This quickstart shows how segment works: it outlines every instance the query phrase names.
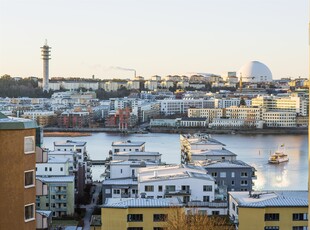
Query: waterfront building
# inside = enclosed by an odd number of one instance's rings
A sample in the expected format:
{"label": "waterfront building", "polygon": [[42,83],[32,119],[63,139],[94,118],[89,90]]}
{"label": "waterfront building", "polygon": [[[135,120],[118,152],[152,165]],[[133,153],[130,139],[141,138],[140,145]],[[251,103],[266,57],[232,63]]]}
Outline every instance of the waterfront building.
{"label": "waterfront building", "polygon": [[41,196],[45,196],[47,193],[47,186],[39,180],[36,180],[35,175],[35,166],[36,162],[43,162],[47,159],[46,152],[45,152],[35,144],[40,145],[40,140],[36,140],[37,131],[38,127],[34,121],[26,119],[8,117],[0,113],[0,172],[3,177],[1,183],[0,212],[1,216],[0,223],[0,229],[20,229],[31,230],[36,228],[36,218],[40,216],[38,213],[36,216],[36,210],[35,205],[36,199],[36,195]]}
{"label": "waterfront building", "polygon": [[177,120],[175,119],[151,119],[150,122],[150,127],[176,127],[177,125]]}
{"label": "waterfront building", "polygon": [[188,163],[192,162],[192,151],[195,150],[222,150],[225,145],[222,143],[212,138],[211,137],[210,135],[201,133],[203,134],[196,134],[192,135],[188,134],[184,135],[180,135],[181,153],[181,163]]}
{"label": "waterfront building", "polygon": [[267,127],[295,127],[297,126],[296,119],[296,112],[275,111],[268,111],[264,113],[262,118]]}
{"label": "waterfront building", "polygon": [[[240,103],[241,99],[239,98],[223,98],[219,99],[214,99],[214,108],[228,108],[233,106],[238,107],[240,106]],[[247,107],[251,106],[251,100],[247,99],[245,99],[245,102]]]}
{"label": "waterfront building", "polygon": [[175,209],[179,209],[183,210],[182,206],[176,198],[164,199],[157,199],[127,198],[115,199],[111,198],[106,200],[105,204],[101,208],[101,222],[102,224],[101,229],[109,230],[122,229],[136,229],[155,230],[164,229],[167,220],[172,213],[178,211]]}
{"label": "waterfront building", "polygon": [[188,111],[188,117],[194,117],[207,118],[208,123],[212,122],[214,118],[218,118],[223,117],[223,109],[217,108],[205,108],[201,109],[193,108],[189,108]]}
{"label": "waterfront building", "polygon": [[112,152],[113,154],[121,152],[130,152],[134,151],[139,152],[144,152],[145,150],[145,142],[135,142],[128,140],[126,141],[122,141],[112,142]]}
{"label": "waterfront building", "polygon": [[74,181],[74,176],[63,176],[59,177],[38,177],[36,178],[48,185],[48,195],[44,196],[37,197],[36,201],[36,205],[38,209],[44,210],[48,210],[53,212],[53,217],[70,216],[74,214],[75,199],[75,195],[74,188],[75,188]]}
{"label": "waterfront building", "polygon": [[186,118],[182,117],[179,122],[179,126],[182,127],[191,128],[195,128],[199,127],[206,128],[208,124],[207,119],[205,118],[196,118],[190,117],[192,118]]}
{"label": "waterfront building", "polygon": [[213,161],[221,161],[225,160],[232,161],[236,160],[237,155],[234,153],[226,149],[222,148],[222,149],[211,150],[209,149],[201,150],[203,149],[191,150],[191,162],[195,163],[198,162],[209,162],[209,163]]}
{"label": "waterfront building", "polygon": [[259,120],[248,120],[244,119],[226,118],[214,118],[212,122],[210,123],[209,124],[209,128],[220,128],[229,129],[248,128],[252,127],[259,128],[263,128],[263,122]]}
{"label": "waterfront building", "polygon": [[45,127],[46,126],[52,126],[56,124],[57,122],[57,115],[52,111],[41,111],[35,110],[37,111],[25,111],[23,115],[22,116],[23,118],[35,120],[39,126]]}
{"label": "waterfront building", "polygon": [[115,160],[130,160],[145,161],[149,161],[160,162],[161,160],[161,154],[158,152],[139,151],[134,151],[128,152],[124,151],[126,152],[117,152],[112,155],[112,159]]}
{"label": "waterfront building", "polygon": [[161,112],[165,114],[165,115],[178,114],[182,114],[187,113],[189,108],[214,108],[214,100],[194,99],[184,99],[180,100],[174,99],[170,99],[168,100],[161,100],[159,101],[161,105]]}
{"label": "waterfront building", "polygon": [[58,118],[58,126],[62,128],[78,128],[89,127],[90,123],[90,113],[88,112],[80,112],[66,111],[62,113],[61,114]]}
{"label": "waterfront building", "polygon": [[240,160],[224,160],[222,161],[205,163],[204,168],[207,170],[208,174],[212,175],[216,182],[219,187],[223,187],[227,191],[252,191],[253,185],[253,179],[256,179],[255,168],[251,166]]}
{"label": "waterfront building", "polygon": [[238,230],[242,230],[249,229],[253,230],[270,229],[276,230],[285,229],[304,229],[302,230],[308,229],[308,191],[287,191],[283,190],[281,191],[271,191],[249,192],[229,192],[229,215],[231,219],[235,223]]}
{"label": "waterfront building", "polygon": [[215,198],[215,189],[216,187],[214,178],[210,175],[201,167],[197,167],[189,165],[167,165],[163,166],[160,166],[141,168],[138,171],[138,184],[139,196],[143,198],[150,198],[154,199],[163,198],[178,197],[185,205],[190,201],[212,202]]}

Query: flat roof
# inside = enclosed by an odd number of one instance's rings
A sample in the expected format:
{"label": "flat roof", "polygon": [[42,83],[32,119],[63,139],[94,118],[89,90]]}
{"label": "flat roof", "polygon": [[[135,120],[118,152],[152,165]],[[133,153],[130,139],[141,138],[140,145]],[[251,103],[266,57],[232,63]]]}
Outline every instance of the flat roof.
{"label": "flat roof", "polygon": [[282,190],[284,191],[278,190],[273,191],[260,191],[252,192],[251,195],[247,192],[229,192],[230,196],[238,203],[239,207],[259,208],[270,207],[308,207],[308,191],[298,191]]}
{"label": "flat roof", "polygon": [[49,182],[53,183],[51,182],[57,182],[55,183],[59,182],[61,183],[64,182],[74,182],[74,178],[76,177],[72,176],[60,176],[56,177],[52,176],[54,177],[36,177],[36,179],[38,179],[43,182],[47,183]]}
{"label": "flat roof", "polygon": [[31,129],[38,128],[39,127],[35,121],[28,119],[12,117],[9,117],[0,112],[0,130],[14,130],[27,129]]}
{"label": "flat roof", "polygon": [[166,207],[174,207],[178,206],[179,207],[183,206],[179,199],[175,198],[165,198],[157,199],[137,198],[107,198],[105,204],[100,207],[105,208],[149,208],[153,207],[157,208]]}
{"label": "flat roof", "polygon": [[67,140],[65,141],[58,141],[54,142],[54,146],[84,146],[88,143],[87,142],[77,141],[70,140]]}
{"label": "flat roof", "polygon": [[203,156],[201,155],[206,156],[236,156],[238,155],[224,148],[222,149],[214,150],[210,149],[204,150],[191,150],[191,155],[194,156]]}
{"label": "flat roof", "polygon": [[207,169],[212,168],[253,168],[253,167],[244,162],[240,160],[227,161],[228,160],[224,161],[212,162],[209,164],[207,164],[203,167]]}
{"label": "flat roof", "polygon": [[126,141],[120,141],[112,142],[112,145],[113,147],[118,146],[141,146],[145,144],[145,142],[136,142],[128,140]]}
{"label": "flat roof", "polygon": [[123,179],[125,178],[121,178],[119,179],[107,179],[102,182],[103,185],[136,185],[138,184],[137,180],[133,180],[132,178]]}
{"label": "flat roof", "polygon": [[134,151],[132,152],[120,152],[114,153],[112,154],[116,156],[119,155],[131,155],[146,156],[154,156],[152,155],[156,156],[163,155],[158,152],[146,152]]}

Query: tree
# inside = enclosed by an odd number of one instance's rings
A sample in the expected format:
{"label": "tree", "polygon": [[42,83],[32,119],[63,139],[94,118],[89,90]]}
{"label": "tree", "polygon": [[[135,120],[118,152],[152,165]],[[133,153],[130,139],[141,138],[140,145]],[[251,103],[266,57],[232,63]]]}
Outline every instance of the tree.
{"label": "tree", "polygon": [[243,97],[242,97],[240,101],[240,106],[246,106],[246,103]]}
{"label": "tree", "polygon": [[204,214],[200,214],[195,211],[195,209],[194,208],[194,213],[190,214],[185,214],[184,209],[178,208],[171,208],[171,209],[168,215],[167,221],[165,226],[167,230],[231,230],[235,229],[233,224],[231,224],[227,216],[209,216]]}

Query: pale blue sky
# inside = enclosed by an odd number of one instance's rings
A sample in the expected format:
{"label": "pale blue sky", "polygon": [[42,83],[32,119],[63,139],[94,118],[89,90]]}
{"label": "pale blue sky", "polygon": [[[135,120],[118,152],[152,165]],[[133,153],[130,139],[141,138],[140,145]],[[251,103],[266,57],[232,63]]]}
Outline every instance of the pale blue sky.
{"label": "pale blue sky", "polygon": [[31,76],[42,77],[42,61],[40,57],[40,48],[46,39],[52,48],[50,64],[50,76],[71,77],[89,77],[94,74],[98,78],[133,77],[133,73],[110,68],[117,66],[136,69],[138,74],[147,78],[156,74],[163,76],[170,74],[186,74],[192,72],[202,72],[220,74],[229,71],[236,71],[245,63],[252,60],[258,60],[269,66],[275,79],[283,77],[308,77],[308,37],[309,5],[307,0],[121,0],[101,1],[89,0],[0,0],[0,75],[7,74],[24,77]]}

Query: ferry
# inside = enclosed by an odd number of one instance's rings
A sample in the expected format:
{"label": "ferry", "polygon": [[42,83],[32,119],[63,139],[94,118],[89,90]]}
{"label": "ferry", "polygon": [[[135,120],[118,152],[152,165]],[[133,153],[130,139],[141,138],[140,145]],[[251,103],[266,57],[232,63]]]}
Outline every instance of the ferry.
{"label": "ferry", "polygon": [[284,145],[285,144],[281,145],[281,149],[279,149],[274,153],[270,156],[268,162],[273,164],[277,164],[289,161],[288,155],[285,153],[284,152]]}

